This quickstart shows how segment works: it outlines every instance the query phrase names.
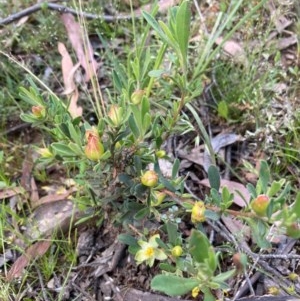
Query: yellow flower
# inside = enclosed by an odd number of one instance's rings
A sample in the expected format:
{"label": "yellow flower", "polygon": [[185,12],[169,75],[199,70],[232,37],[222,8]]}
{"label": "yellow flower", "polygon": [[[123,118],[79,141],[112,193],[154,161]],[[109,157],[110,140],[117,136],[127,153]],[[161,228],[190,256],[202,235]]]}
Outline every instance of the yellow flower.
{"label": "yellow flower", "polygon": [[198,201],[197,203],[196,201],[192,209],[191,217],[191,221],[194,223],[204,222],[206,220],[205,215],[205,211],[206,209],[204,203],[202,201]]}
{"label": "yellow flower", "polygon": [[141,247],[141,249],[136,253],[135,258],[138,264],[142,263],[144,261],[151,267],[153,266],[155,259],[159,260],[163,260],[167,259],[167,255],[165,254],[163,250],[159,249],[156,240],[156,238],[160,238],[159,234],[156,234],[151,237],[150,236],[149,242],[144,242],[146,241],[139,240],[138,243]]}
{"label": "yellow flower", "polygon": [[98,161],[103,154],[104,152],[104,148],[101,142],[100,143],[100,138],[98,133],[96,129],[94,128],[91,129],[86,131],[85,135],[87,140],[87,144],[85,147],[85,154],[89,160]]}
{"label": "yellow flower", "polygon": [[195,287],[194,289],[193,287],[192,293],[192,297],[195,298],[199,295],[200,289],[199,287]]}
{"label": "yellow flower", "polygon": [[166,151],[164,150],[157,150],[159,151],[155,151],[157,152],[155,153],[158,158],[164,158],[166,155]]}
{"label": "yellow flower", "polygon": [[152,187],[156,185],[158,181],[158,176],[156,172],[152,170],[147,170],[141,177],[141,183],[146,186],[148,187]]}
{"label": "yellow flower", "polygon": [[268,294],[275,296],[277,296],[280,292],[279,288],[275,286],[270,286],[268,289]]}

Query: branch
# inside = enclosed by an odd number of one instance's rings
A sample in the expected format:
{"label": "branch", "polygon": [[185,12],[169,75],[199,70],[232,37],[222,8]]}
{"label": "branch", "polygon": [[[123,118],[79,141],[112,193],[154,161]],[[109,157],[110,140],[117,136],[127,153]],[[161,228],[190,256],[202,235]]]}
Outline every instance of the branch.
{"label": "branch", "polygon": [[121,20],[127,20],[131,18],[131,16],[127,15],[120,15],[116,16],[106,15],[101,15],[93,14],[85,12],[80,12],[77,10],[61,5],[54,3],[38,2],[40,3],[38,3],[27,8],[17,13],[11,15],[3,19],[0,19],[0,26],[3,26],[14,22],[24,17],[34,13],[45,8],[52,10],[57,11],[60,13],[68,13],[72,14],[76,16],[80,16],[89,19],[101,19],[110,22]]}

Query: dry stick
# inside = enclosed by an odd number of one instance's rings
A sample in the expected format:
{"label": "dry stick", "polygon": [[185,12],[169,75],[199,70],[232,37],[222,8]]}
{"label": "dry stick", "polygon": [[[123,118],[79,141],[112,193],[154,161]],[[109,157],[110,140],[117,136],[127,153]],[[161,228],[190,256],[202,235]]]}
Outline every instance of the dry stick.
{"label": "dry stick", "polygon": [[80,16],[89,19],[102,19],[107,22],[112,22],[120,20],[127,20],[131,18],[131,16],[129,15],[121,15],[115,16],[105,15],[101,15],[93,14],[85,12],[80,12],[77,10],[61,5],[54,3],[50,3],[40,2],[25,9],[17,13],[11,15],[7,17],[0,20],[0,26],[3,26],[14,22],[26,16],[28,16],[36,12],[45,8],[63,13],[68,13],[72,14],[76,16]]}
{"label": "dry stick", "polygon": [[[262,267],[265,271],[269,273],[271,277],[276,278],[278,278],[279,282],[278,282],[280,286],[284,289],[290,286],[291,283],[279,273],[276,269],[271,267],[266,261],[262,260],[258,254],[252,252],[250,248],[247,244],[246,242],[242,242],[241,241],[240,246],[233,235],[219,222],[216,223],[220,223],[220,227],[210,223],[210,225],[214,228],[224,237],[230,241],[232,241],[237,248],[253,259],[253,261],[258,260],[257,264]],[[300,289],[297,287],[295,287],[296,292],[299,293]]]}

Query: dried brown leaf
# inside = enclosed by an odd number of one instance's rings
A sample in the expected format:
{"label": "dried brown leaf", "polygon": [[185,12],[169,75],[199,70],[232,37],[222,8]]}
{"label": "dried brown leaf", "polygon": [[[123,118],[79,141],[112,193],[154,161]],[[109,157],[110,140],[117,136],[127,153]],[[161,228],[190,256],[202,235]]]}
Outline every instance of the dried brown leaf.
{"label": "dried brown leaf", "polygon": [[39,195],[38,190],[34,177],[31,177],[31,190],[30,201],[31,203],[35,202],[39,199]]}
{"label": "dried brown leaf", "polygon": [[[216,154],[223,148],[236,142],[240,140],[241,138],[240,136],[233,133],[221,133],[211,139],[211,143],[214,153]],[[203,166],[205,171],[208,172],[209,167],[212,165],[212,159],[209,152],[207,148],[206,148],[204,152],[203,159]]]}
{"label": "dried brown leaf", "polygon": [[290,37],[282,38],[277,41],[277,48],[278,50],[282,50],[288,48],[290,46],[294,45],[298,43],[298,38],[296,34],[292,34]]}
{"label": "dried brown leaf", "polygon": [[74,82],[74,75],[76,71],[80,65],[80,63],[77,63],[74,67],[71,57],[68,52],[64,44],[59,42],[58,45],[58,50],[62,57],[61,65],[62,67],[63,78],[65,90],[64,90],[63,94],[67,95],[70,97],[70,101],[68,109],[72,117],[75,118],[79,116],[82,116],[82,111],[83,111],[81,107],[77,105],[77,103],[79,95],[78,90]]}
{"label": "dried brown leaf", "polygon": [[222,215],[221,220],[222,218],[222,221],[230,232],[236,236],[238,237],[242,237],[243,239],[243,241],[249,241],[249,240],[251,237],[251,231],[250,227],[242,223],[242,221],[231,216],[228,216]]}
{"label": "dried brown leaf", "polygon": [[43,204],[51,203],[54,202],[66,199],[67,198],[74,192],[77,190],[76,187],[72,187],[64,193],[57,194],[49,194],[37,200],[33,203],[31,203],[31,208],[33,209]]}
{"label": "dried brown leaf", "polygon": [[28,148],[26,155],[22,164],[22,173],[20,181],[21,186],[28,192],[32,191],[31,190],[31,175],[33,167],[33,163],[32,152],[30,148]]}
{"label": "dried brown leaf", "polygon": [[21,194],[25,192],[23,187],[15,187],[13,188],[6,188],[1,190],[0,193],[0,199],[2,199],[9,198],[18,194]]}
{"label": "dried brown leaf", "polygon": [[61,14],[61,18],[67,31],[69,39],[75,52],[79,62],[85,71],[85,81],[87,82],[94,76],[96,76],[96,72],[99,66],[99,65],[95,60],[93,54],[93,50],[89,40],[86,33],[84,33],[79,23],[76,22],[74,16],[70,14]]}
{"label": "dried brown leaf", "polygon": [[29,239],[36,240],[40,238],[45,238],[50,237],[54,233],[58,234],[62,233],[66,233],[79,218],[84,215],[84,212],[79,212],[78,208],[74,204],[71,200],[63,200],[44,204],[35,209],[33,213],[29,217],[27,221],[24,226],[24,236]]}
{"label": "dried brown leaf", "polygon": [[40,241],[35,243],[26,249],[24,254],[21,255],[14,263],[8,272],[7,277],[8,282],[13,280],[13,279],[21,276],[24,269],[30,262],[31,261],[36,258],[41,256],[46,253],[46,252],[49,248],[51,244],[51,241]]}

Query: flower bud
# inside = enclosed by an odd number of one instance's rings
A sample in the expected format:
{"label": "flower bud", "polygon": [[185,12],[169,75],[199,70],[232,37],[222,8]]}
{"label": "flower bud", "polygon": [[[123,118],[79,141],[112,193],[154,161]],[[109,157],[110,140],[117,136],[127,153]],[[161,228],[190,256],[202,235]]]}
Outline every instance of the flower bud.
{"label": "flower bud", "polygon": [[275,296],[279,295],[280,291],[278,287],[275,286],[272,286],[268,287],[268,291],[267,289],[268,294]]}
{"label": "flower bud", "polygon": [[135,90],[131,96],[131,103],[135,105],[136,105],[140,104],[142,99],[145,92],[144,90],[136,90],[136,92]]}
{"label": "flower bud", "polygon": [[154,187],[158,182],[158,176],[156,172],[151,170],[147,170],[141,177],[141,183],[146,186],[149,187]]}
{"label": "flower bud", "polygon": [[296,281],[298,278],[299,277],[298,274],[294,273],[290,273],[288,276],[288,278],[292,281]]}
{"label": "flower bud", "polygon": [[294,223],[287,225],[286,230],[286,235],[293,238],[297,239],[300,238],[300,228],[298,224],[299,223],[294,222]]}
{"label": "flower bud", "polygon": [[100,143],[100,138],[96,129],[94,128],[90,130],[87,130],[86,132],[87,144],[84,151],[87,158],[94,161],[98,161],[103,154],[104,152],[104,148],[101,142]]}
{"label": "flower bud", "polygon": [[171,252],[172,256],[176,257],[180,257],[182,255],[183,251],[182,247],[178,245],[174,247],[173,247]]}
{"label": "flower bud", "polygon": [[192,209],[191,216],[191,221],[194,223],[204,222],[206,220],[205,213],[206,208],[205,207],[204,203],[202,201],[198,201],[197,203],[196,201]]}
{"label": "flower bud", "polygon": [[41,106],[32,106],[32,113],[35,117],[40,118],[46,117],[45,116],[46,112],[45,107]]}
{"label": "flower bud", "polygon": [[122,122],[123,114],[123,109],[117,105],[111,105],[110,109],[108,113],[108,117],[110,118],[114,125],[116,127],[120,126]]}
{"label": "flower bud", "polygon": [[151,201],[151,206],[158,206],[162,203],[166,196],[166,193],[159,191],[154,191],[153,194],[154,197]]}
{"label": "flower bud", "polygon": [[251,207],[254,212],[259,216],[265,216],[267,211],[268,205],[269,207],[270,200],[268,196],[266,195],[259,195],[258,197],[251,202]]}
{"label": "flower bud", "polygon": [[166,156],[166,151],[164,150],[157,150],[159,151],[155,151],[157,152],[155,153],[158,158],[162,158]]}
{"label": "flower bud", "polygon": [[49,149],[47,148],[41,148],[37,149],[37,151],[41,156],[43,158],[49,158],[53,157],[53,155]]}
{"label": "flower bud", "polygon": [[232,258],[232,260],[236,268],[239,273],[243,272],[246,269],[247,265],[247,256],[245,254],[241,253],[235,253]]}

